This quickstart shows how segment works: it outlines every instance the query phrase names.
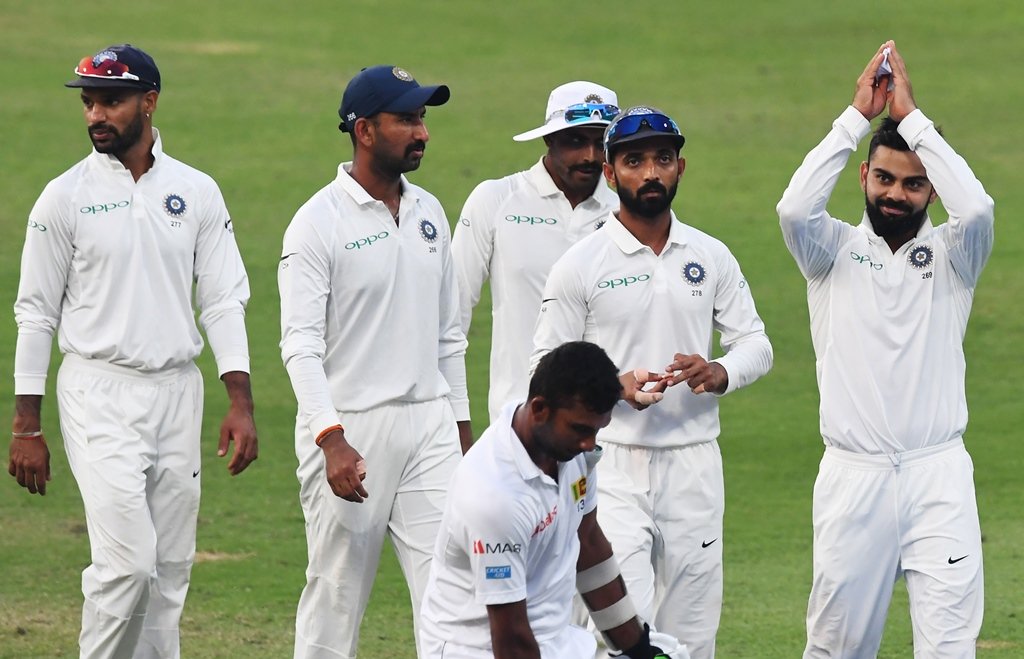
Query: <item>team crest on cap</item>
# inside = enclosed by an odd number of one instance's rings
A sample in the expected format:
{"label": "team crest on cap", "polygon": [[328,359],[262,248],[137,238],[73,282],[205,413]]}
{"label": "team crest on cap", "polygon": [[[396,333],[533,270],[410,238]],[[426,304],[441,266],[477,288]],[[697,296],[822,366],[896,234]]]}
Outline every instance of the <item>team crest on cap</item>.
{"label": "team crest on cap", "polygon": [[92,64],[94,68],[98,68],[103,61],[117,61],[117,54],[114,52],[107,49],[96,54],[92,59]]}
{"label": "team crest on cap", "polygon": [[933,261],[933,253],[930,247],[922,245],[912,249],[908,256],[908,260],[910,265],[917,269],[924,269],[932,265]]}
{"label": "team crest on cap", "polygon": [[684,279],[692,286],[699,286],[704,283],[706,276],[706,272],[703,266],[697,262],[689,262],[682,267],[681,272]]}
{"label": "team crest on cap", "polygon": [[600,104],[604,102],[601,96],[595,93],[592,93],[587,95],[584,99],[584,103],[589,103]]}
{"label": "team crest on cap", "polygon": [[393,75],[400,80],[404,82],[410,82],[414,79],[409,73],[400,67],[396,66],[392,69]]}
{"label": "team crest on cap", "polygon": [[428,243],[435,243],[438,237],[438,232],[436,227],[427,219],[422,219],[419,224],[419,231],[422,238]]}
{"label": "team crest on cap", "polygon": [[177,218],[185,214],[187,209],[187,205],[183,198],[176,194],[169,194],[164,199],[164,210],[171,216]]}

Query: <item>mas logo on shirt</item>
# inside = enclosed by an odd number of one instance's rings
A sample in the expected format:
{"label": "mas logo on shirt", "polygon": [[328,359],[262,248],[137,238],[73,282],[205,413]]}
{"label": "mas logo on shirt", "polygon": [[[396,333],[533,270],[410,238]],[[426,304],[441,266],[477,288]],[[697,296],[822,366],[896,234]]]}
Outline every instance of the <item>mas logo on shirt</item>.
{"label": "mas logo on shirt", "polygon": [[185,214],[187,210],[187,205],[184,199],[180,196],[176,194],[169,194],[164,199],[163,206],[165,211],[172,217],[179,218]]}
{"label": "mas logo on shirt", "polygon": [[692,286],[700,286],[705,282],[706,276],[705,268],[699,262],[693,261],[685,264],[681,269],[681,273],[686,282]]}
{"label": "mas logo on shirt", "polygon": [[485,566],[485,579],[489,580],[510,579],[512,575],[512,570],[510,565],[506,565],[502,566]]}
{"label": "mas logo on shirt", "polygon": [[927,268],[931,266],[933,262],[933,253],[930,247],[926,245],[920,245],[911,250],[908,255],[908,260],[910,265],[919,270]]}
{"label": "mas logo on shirt", "polygon": [[436,242],[438,238],[438,231],[434,224],[432,224],[428,219],[421,219],[419,225],[419,232],[422,238],[428,243],[432,244]]}
{"label": "mas logo on shirt", "polygon": [[478,555],[508,553],[520,553],[522,549],[522,545],[518,543],[502,542],[491,543],[480,540],[474,540],[472,548],[472,553]]}

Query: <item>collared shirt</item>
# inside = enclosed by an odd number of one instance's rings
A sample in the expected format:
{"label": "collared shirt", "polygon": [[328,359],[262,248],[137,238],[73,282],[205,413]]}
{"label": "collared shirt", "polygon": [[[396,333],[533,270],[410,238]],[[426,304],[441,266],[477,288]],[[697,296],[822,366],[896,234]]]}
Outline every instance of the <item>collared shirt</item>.
{"label": "collared shirt", "polygon": [[956,154],[919,109],[902,119],[897,130],[920,159],[950,218],[937,228],[927,219],[915,237],[893,253],[883,238],[875,234],[865,214],[857,227],[831,217],[824,208],[850,156],[871,125],[851,106],[834,122],[832,131],[810,152],[794,175],[777,208],[785,240],[808,284],[808,301],[820,396],[820,427],[825,444],[860,453],[894,453],[932,446],[963,435],[967,422],[963,341],[977,280],[993,247],[993,202],[962,157]]}
{"label": "collared shirt", "polygon": [[[568,341],[585,340],[601,345],[621,372],[638,368],[662,373],[677,353],[698,354],[711,361],[713,332],[719,331],[725,355],[715,360],[726,369],[729,379],[727,393],[744,386],[766,373],[772,365],[772,348],[739,265],[726,246],[714,238],[672,217],[668,240],[660,255],[638,241],[611,213],[601,231],[573,246],[553,267],[548,279],[534,340],[533,367],[547,352]],[[655,447],[677,447],[714,440],[719,435],[718,397],[712,394],[693,394],[684,383],[669,389],[661,402],[639,412],[621,400],[614,409],[612,423],[601,432],[600,441]]]}
{"label": "collared shirt", "polygon": [[464,357],[466,342],[459,323],[456,284],[450,253],[450,229],[442,207],[435,197],[402,177],[399,223],[382,202],[371,197],[349,174],[351,163],[341,164],[336,179],[319,191],[297,211],[285,234],[278,278],[281,299],[282,355],[298,401],[299,413],[313,436],[340,422],[339,412],[366,410],[390,401],[421,402],[449,395],[458,420],[468,419],[468,397],[465,390]]}
{"label": "collared shirt", "polygon": [[15,393],[43,395],[54,331],[61,351],[151,373],[189,363],[202,351],[203,341],[196,324],[192,301],[193,282],[197,307],[221,373],[250,370],[244,316],[249,293],[247,276],[233,234],[233,226],[218,186],[209,176],[163,153],[160,133],[154,128],[153,165],[137,181],[115,156],[93,152],[46,186],[29,215],[18,296],[14,306],[19,333],[15,362]]}
{"label": "collared shirt", "polygon": [[486,606],[526,600],[528,620],[539,645],[557,636],[571,623],[572,600],[576,590],[576,564],[579,552],[578,528],[584,516],[596,508],[596,473],[582,454],[567,462],[559,462],[557,483],[532,461],[511,425],[518,402],[505,405],[495,423],[490,426],[461,461],[452,479],[421,611],[422,632],[431,638],[474,648],[491,649],[491,638]]}
{"label": "collared shirt", "polygon": [[532,337],[547,275],[552,265],[570,246],[599,228],[608,212],[618,207],[618,196],[600,180],[593,194],[574,209],[548,173],[541,158],[531,169],[496,180],[487,180],[478,185],[467,200],[455,230],[452,249],[459,280],[462,327],[468,335],[473,309],[479,300],[484,281],[490,278],[493,316],[490,363],[489,414],[493,422],[506,401],[526,397],[529,381],[529,360],[532,349]]}

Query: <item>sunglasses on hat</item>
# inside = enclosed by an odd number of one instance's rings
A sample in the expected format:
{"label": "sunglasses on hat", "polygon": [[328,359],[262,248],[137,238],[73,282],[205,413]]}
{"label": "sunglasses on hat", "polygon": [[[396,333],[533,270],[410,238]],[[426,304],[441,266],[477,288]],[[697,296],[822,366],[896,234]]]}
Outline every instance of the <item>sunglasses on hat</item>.
{"label": "sunglasses on hat", "polygon": [[80,76],[109,79],[120,79],[140,82],[140,77],[129,72],[128,65],[114,59],[105,58],[101,59],[93,56],[85,56],[75,68],[75,73]]}
{"label": "sunglasses on hat", "polygon": [[595,120],[611,122],[620,111],[616,105],[610,104],[580,103],[572,105],[566,108],[564,112],[564,119],[567,124],[572,124]]}

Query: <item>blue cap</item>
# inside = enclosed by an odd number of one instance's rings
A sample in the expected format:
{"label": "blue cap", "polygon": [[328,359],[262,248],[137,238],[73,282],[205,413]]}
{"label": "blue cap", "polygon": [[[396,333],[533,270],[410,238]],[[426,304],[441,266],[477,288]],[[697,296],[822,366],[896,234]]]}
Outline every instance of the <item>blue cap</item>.
{"label": "blue cap", "polygon": [[342,121],[338,128],[344,132],[351,132],[357,119],[371,116],[381,112],[410,112],[424,106],[437,106],[446,103],[450,97],[450,90],[446,85],[420,86],[408,72],[398,66],[388,65],[380,65],[362,69],[348,84],[344,92],[339,110]]}
{"label": "blue cap", "polygon": [[64,84],[68,87],[80,88],[85,87],[127,87],[160,92],[161,85],[160,73],[152,57],[140,49],[129,44],[121,44],[107,47],[94,55],[84,57],[73,71],[80,77]]}

